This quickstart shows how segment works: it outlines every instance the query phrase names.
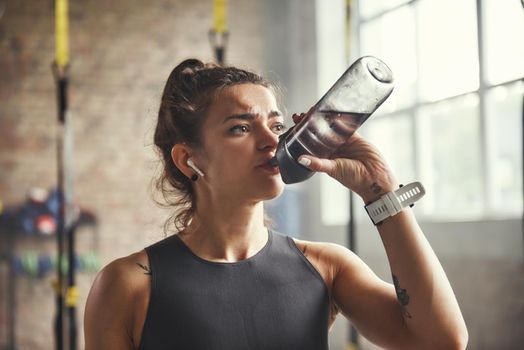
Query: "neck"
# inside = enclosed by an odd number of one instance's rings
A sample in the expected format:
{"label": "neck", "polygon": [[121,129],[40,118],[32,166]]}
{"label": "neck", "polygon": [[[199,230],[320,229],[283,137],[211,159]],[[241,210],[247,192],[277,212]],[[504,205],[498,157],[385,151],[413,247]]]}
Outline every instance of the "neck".
{"label": "neck", "polygon": [[267,230],[264,224],[264,211],[262,201],[249,205],[236,206],[220,205],[199,205],[190,225],[180,234],[181,238],[195,254],[207,260],[226,262],[235,262],[251,257],[264,247],[268,238]]}

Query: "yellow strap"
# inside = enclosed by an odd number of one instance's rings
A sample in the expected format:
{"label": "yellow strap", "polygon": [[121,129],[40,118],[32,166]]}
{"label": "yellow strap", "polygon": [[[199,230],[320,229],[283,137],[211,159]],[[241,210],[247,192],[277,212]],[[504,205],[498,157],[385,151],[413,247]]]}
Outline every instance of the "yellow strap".
{"label": "yellow strap", "polygon": [[60,67],[65,67],[69,62],[69,51],[68,28],[68,0],[55,0],[55,60],[56,64]]}
{"label": "yellow strap", "polygon": [[357,350],[359,349],[357,345],[355,344],[349,343],[346,348],[346,350]]}
{"label": "yellow strap", "polygon": [[214,21],[213,25],[213,29],[215,33],[222,33],[227,32],[226,10],[227,4],[227,0],[213,0],[213,17]]}
{"label": "yellow strap", "polygon": [[72,307],[76,306],[78,302],[79,292],[77,286],[72,286],[68,287],[66,294],[65,302],[68,307]]}
{"label": "yellow strap", "polygon": [[352,0],[346,0],[346,22],[345,26],[346,26],[345,34],[346,38],[345,47],[346,62],[350,63],[351,59],[351,28],[352,22],[351,24],[352,6]]}

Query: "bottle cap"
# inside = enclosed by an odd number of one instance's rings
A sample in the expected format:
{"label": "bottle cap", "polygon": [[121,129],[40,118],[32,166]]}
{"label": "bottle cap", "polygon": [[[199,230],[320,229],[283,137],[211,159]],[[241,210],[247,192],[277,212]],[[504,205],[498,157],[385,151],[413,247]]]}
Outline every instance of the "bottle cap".
{"label": "bottle cap", "polygon": [[306,180],[315,174],[314,172],[299,164],[297,160],[292,157],[287,148],[286,142],[286,137],[281,137],[277,148],[276,155],[271,161],[272,164],[275,160],[278,164],[280,173],[283,180],[285,184],[291,184],[301,182]]}
{"label": "bottle cap", "polygon": [[392,83],[393,79],[393,75],[390,69],[381,61],[373,57],[367,57],[368,61],[367,63],[367,67],[372,76],[379,81],[383,83]]}

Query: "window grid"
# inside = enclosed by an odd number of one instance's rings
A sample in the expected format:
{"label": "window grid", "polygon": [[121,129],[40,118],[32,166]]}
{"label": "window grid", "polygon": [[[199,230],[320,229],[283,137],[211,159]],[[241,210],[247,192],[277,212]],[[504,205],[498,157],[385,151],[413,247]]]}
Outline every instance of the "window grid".
{"label": "window grid", "polygon": [[[418,95],[412,105],[400,108],[390,112],[385,112],[375,116],[375,119],[391,117],[400,114],[409,114],[413,124],[412,133],[414,149],[413,154],[415,165],[415,174],[418,178],[422,172],[422,155],[420,151],[423,141],[419,131],[420,127],[419,113],[416,112],[424,107],[437,104],[443,101],[451,101],[473,93],[479,97],[479,145],[481,152],[481,174],[483,205],[481,216],[486,218],[493,210],[494,187],[493,182],[493,148],[491,142],[492,136],[487,127],[487,94],[491,89],[501,86],[510,86],[519,81],[523,81],[522,77],[507,81],[491,84],[486,80],[486,64],[484,52],[484,23],[483,0],[475,0],[476,8],[477,25],[476,29],[477,41],[477,52],[479,64],[479,84],[478,89],[431,101],[423,101]],[[383,10],[372,16],[364,18],[359,14],[358,1],[355,7],[356,19],[356,26],[355,31],[357,52],[361,51],[361,38],[360,29],[361,25],[379,20],[384,16],[405,7],[412,6],[414,11],[416,4],[425,0],[410,0],[405,3]],[[416,13],[414,17],[415,37],[415,53],[419,50],[418,30],[419,26],[419,17]],[[418,76],[420,76],[420,65],[418,54],[415,60]],[[436,218],[441,217],[439,213],[431,213],[427,215]],[[415,91],[419,91],[419,78],[415,83]]]}

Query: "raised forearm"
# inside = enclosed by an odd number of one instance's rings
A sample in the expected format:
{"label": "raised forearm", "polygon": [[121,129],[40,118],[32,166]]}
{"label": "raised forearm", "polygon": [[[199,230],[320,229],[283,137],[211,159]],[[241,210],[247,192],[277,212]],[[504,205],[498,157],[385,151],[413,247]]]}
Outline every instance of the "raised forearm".
{"label": "raised forearm", "polygon": [[410,333],[420,348],[429,349],[464,349],[467,342],[467,330],[456,299],[446,275],[439,261],[417,223],[411,210],[407,209],[396,215],[387,219],[377,227],[385,247],[391,269],[400,309]]}
{"label": "raised forearm", "polygon": [[[396,285],[397,294],[407,329],[402,329],[410,339],[405,342],[396,339],[391,344],[407,344],[401,349],[463,349],[467,340],[467,331],[457,302],[448,280],[437,258],[416,222],[409,208],[384,221],[378,228],[386,250]],[[398,183],[393,173],[376,148],[355,133],[346,143],[337,150],[334,159],[321,159],[305,155],[300,158],[302,164],[312,170],[326,173],[360,196],[365,203],[371,203],[385,194],[398,188]],[[344,305],[344,296],[340,295],[337,300]],[[347,306],[348,313],[356,307]],[[366,318],[357,312],[356,318]],[[399,317],[390,317],[391,320],[403,319]],[[390,305],[391,293],[388,301],[384,303]],[[382,295],[374,289],[376,296]],[[364,328],[370,322],[364,321]],[[368,308],[373,309],[372,305]]]}

